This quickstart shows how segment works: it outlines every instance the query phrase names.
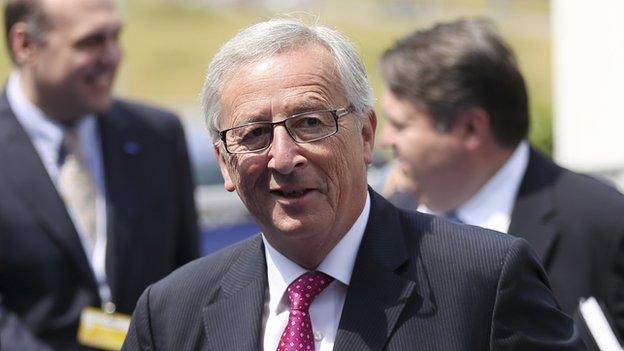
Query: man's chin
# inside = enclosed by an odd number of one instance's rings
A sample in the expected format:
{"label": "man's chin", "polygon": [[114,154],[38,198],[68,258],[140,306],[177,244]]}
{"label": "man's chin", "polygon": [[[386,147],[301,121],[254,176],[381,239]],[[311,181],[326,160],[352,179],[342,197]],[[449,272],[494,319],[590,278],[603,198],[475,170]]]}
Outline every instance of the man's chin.
{"label": "man's chin", "polygon": [[111,106],[113,102],[113,100],[111,96],[106,96],[108,97],[104,97],[97,99],[93,99],[89,104],[88,108],[91,112],[89,113],[96,113],[94,114],[102,113],[108,110]]}
{"label": "man's chin", "polygon": [[299,238],[314,235],[318,230],[318,222],[315,226],[312,220],[303,218],[294,218],[291,217],[287,218],[282,218],[273,222],[271,226],[274,231],[278,234],[285,237],[292,238]]}

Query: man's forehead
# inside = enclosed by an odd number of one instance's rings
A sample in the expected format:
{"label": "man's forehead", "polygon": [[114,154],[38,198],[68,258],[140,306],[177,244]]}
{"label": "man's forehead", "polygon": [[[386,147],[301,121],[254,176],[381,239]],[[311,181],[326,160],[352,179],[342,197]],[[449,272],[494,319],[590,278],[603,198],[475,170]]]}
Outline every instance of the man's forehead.
{"label": "man's forehead", "polygon": [[[240,78],[251,79],[250,74],[261,75],[267,73],[278,73],[288,75],[296,74],[302,70],[307,73],[328,74],[334,72],[335,65],[333,57],[326,48],[318,44],[303,44],[303,46],[282,51],[269,56],[262,57],[237,66],[230,75],[231,78],[239,77]],[[307,60],[305,65],[299,65],[300,62],[311,57],[316,58],[311,62]],[[246,76],[241,76],[240,73],[247,74]]]}
{"label": "man's forehead", "polygon": [[120,19],[116,6],[113,0],[40,0],[42,8],[46,16],[53,26],[63,26],[84,23],[84,14],[91,14],[97,11],[105,11],[112,14],[114,13]]}
{"label": "man's forehead", "polygon": [[247,64],[233,71],[224,82],[222,93],[222,99],[231,102],[240,99],[252,99],[269,97],[274,95],[303,93],[307,91],[317,92],[321,94],[328,94],[335,93],[337,88],[341,85],[334,68],[333,58],[327,52],[305,49],[286,52]]}

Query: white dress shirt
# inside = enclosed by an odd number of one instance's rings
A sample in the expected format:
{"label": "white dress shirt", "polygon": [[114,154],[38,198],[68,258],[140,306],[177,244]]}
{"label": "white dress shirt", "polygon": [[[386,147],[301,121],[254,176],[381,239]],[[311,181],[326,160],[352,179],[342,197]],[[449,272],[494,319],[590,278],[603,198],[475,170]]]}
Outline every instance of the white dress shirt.
{"label": "white dress shirt", "polygon": [[[527,141],[523,141],[517,147],[513,154],[491,179],[472,197],[455,210],[456,215],[463,223],[480,226],[488,229],[492,229],[500,232],[507,233],[511,220],[511,216],[517,194],[528,164],[529,156],[529,146]],[[438,214],[430,210],[422,203],[418,208],[419,211],[427,213]]]}
{"label": "white dress shirt", "polygon": [[[341,315],[357,254],[369,216],[370,208],[370,197],[367,192],[366,202],[361,214],[347,233],[322,261],[317,270],[336,279],[316,297],[312,303],[309,311],[315,339],[315,351],[331,351],[333,347]],[[308,271],[283,255],[270,245],[263,234],[267,267],[268,287],[268,295],[265,303],[263,317],[263,347],[265,351],[275,351],[288,321],[290,305],[286,292],[288,287],[294,280]]]}
{"label": "white dress shirt", "polygon": [[[96,116],[88,115],[81,119],[76,126],[85,155],[86,161],[96,186],[96,243],[93,250],[89,244],[85,232],[80,226],[80,222],[75,220],[75,216],[68,207],[68,211],[79,234],[82,245],[98,283],[100,297],[103,303],[110,301],[111,297],[110,289],[107,283],[105,270],[106,236],[106,197],[100,137],[97,128]],[[21,88],[19,72],[14,72],[10,75],[7,85],[7,98],[12,110],[29,137],[54,185],[56,186],[60,171],[59,158],[64,129],[63,125],[48,116],[36,106],[31,103],[24,94]]]}

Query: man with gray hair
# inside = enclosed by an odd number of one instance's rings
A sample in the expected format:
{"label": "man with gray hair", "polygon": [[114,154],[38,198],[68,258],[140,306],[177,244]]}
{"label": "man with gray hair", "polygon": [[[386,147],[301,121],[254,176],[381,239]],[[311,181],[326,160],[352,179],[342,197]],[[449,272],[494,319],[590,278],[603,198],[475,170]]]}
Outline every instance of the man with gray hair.
{"label": "man with gray hair", "polygon": [[401,39],[384,53],[381,63],[382,76],[387,88],[381,101],[387,120],[380,144],[393,148],[400,169],[418,185],[419,211],[443,215],[465,223],[512,234],[524,238],[532,245],[547,272],[554,294],[565,313],[572,315],[578,307],[580,299],[592,296],[602,302],[615,321],[620,332],[624,332],[624,197],[615,189],[589,177],[561,168],[532,147],[527,140],[529,113],[527,91],[513,53],[488,20],[479,18],[469,18],[438,24],[411,34]]}
{"label": "man with gray hair", "polygon": [[6,43],[14,67],[0,99],[0,338],[2,351],[69,351],[120,346],[136,301],[146,287],[199,255],[198,230],[193,194],[193,185],[183,129],[177,117],[170,113],[153,107],[114,98],[112,92],[117,70],[123,58],[119,38],[123,24],[113,0],[6,0],[4,8]]}
{"label": "man with gray hair", "polygon": [[372,95],[363,64],[353,47],[336,31],[291,20],[274,20],[253,25],[225,44],[210,64],[203,92],[204,109],[227,190],[237,192],[262,229],[262,233],[236,245],[185,266],[147,289],[138,302],[123,350],[401,350],[415,349],[470,350],[574,350],[583,348],[571,320],[558,309],[541,266],[525,241],[474,227],[458,225],[432,216],[399,210],[367,187],[366,170],[372,160],[376,122]]}

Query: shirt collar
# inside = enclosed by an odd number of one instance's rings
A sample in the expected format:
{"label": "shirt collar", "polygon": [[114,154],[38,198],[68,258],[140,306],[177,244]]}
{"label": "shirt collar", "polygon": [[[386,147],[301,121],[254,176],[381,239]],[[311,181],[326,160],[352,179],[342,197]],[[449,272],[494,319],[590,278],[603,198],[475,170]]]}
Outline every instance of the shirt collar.
{"label": "shirt collar", "polygon": [[[522,141],[517,147],[511,156],[492,178],[474,195],[467,201],[458,207],[455,211],[462,222],[502,232],[507,232],[510,224],[513,208],[518,190],[528,164],[529,154],[529,146],[527,141]],[[418,209],[423,212],[434,213],[421,204]]]}
{"label": "shirt collar", "polygon": [[[39,152],[47,153],[44,158],[53,158],[55,162],[63,139],[64,127],[63,125],[47,115],[27,98],[23,92],[20,82],[20,75],[19,71],[13,71],[10,76],[7,85],[7,98],[12,109],[17,119],[35,145]],[[76,124],[76,129],[80,137],[81,143],[85,144],[96,135],[96,117],[92,113],[79,120]]]}
{"label": "shirt collar", "polygon": [[[361,213],[355,222],[345,235],[323,260],[316,270],[327,274],[343,284],[348,286],[350,281],[357,254],[364,232],[370,211],[370,195],[367,193],[365,205]],[[279,298],[270,298],[269,306],[270,310],[275,310],[288,287],[294,280],[307,271],[306,269],[293,262],[278,251],[269,244],[264,235],[261,235],[264,243],[267,268],[267,274],[269,289],[269,296]]]}
{"label": "shirt collar", "polygon": [[20,82],[20,75],[18,71],[13,71],[10,76],[7,85],[7,98],[12,109],[17,119],[31,139],[51,146],[50,150],[58,150],[60,146],[63,136],[63,126],[51,118],[47,117],[43,111],[29,101],[22,90]]}

